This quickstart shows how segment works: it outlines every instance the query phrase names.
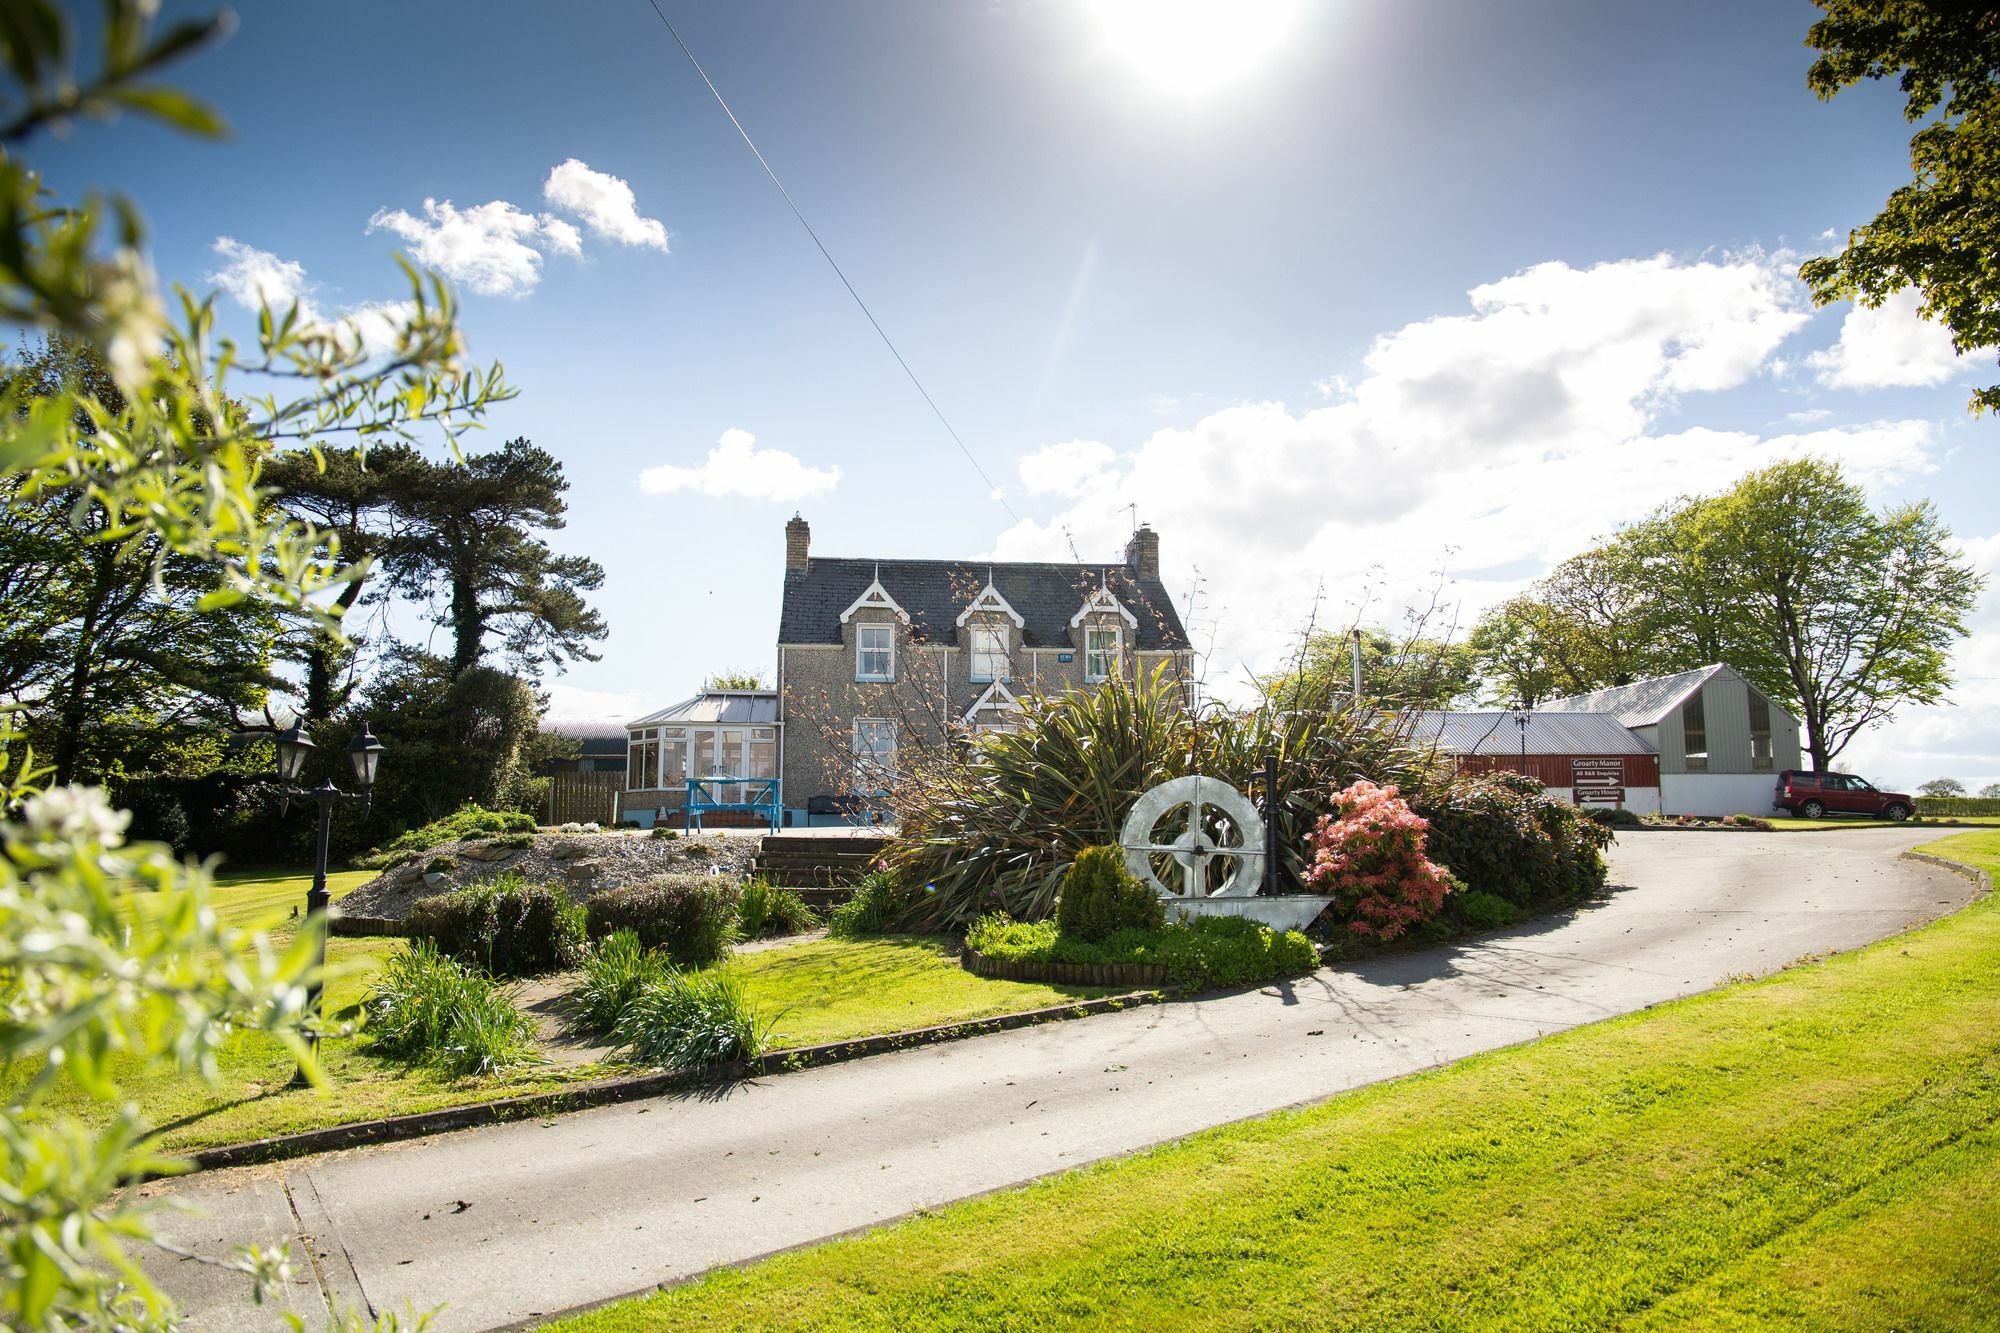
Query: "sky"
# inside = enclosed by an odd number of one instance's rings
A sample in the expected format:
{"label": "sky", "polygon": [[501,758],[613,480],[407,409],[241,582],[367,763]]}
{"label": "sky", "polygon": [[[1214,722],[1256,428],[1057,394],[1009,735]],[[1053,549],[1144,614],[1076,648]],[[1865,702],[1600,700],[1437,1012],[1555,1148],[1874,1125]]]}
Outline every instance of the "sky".
{"label": "sky", "polygon": [[[474,357],[501,361],[518,389],[471,448],[525,435],[563,459],[571,521],[552,543],[604,566],[602,655],[547,681],[554,717],[628,719],[688,696],[713,671],[774,667],[785,519],[802,512],[821,555],[1116,560],[1136,518],[1160,532],[1163,569],[1216,690],[1279,661],[1304,624],[1397,623],[1434,594],[1460,628],[1564,558],[1664,503],[1800,453],[1835,459],[1883,505],[1929,498],[1982,570],[2000,570],[1994,420],[1966,412],[1969,390],[2000,377],[1989,358],[1960,359],[1906,299],[1874,311],[1812,308],[1795,276],[1908,178],[1908,131],[1892,88],[1866,86],[1823,104],[1805,89],[1811,4],[1238,0],[660,4],[965,446],[962,452],[871,326],[645,0],[299,5],[258,0],[227,42],[180,68],[179,81],[222,106],[234,133],[211,145],[135,124],[84,127],[46,165],[59,190],[117,186],[142,204],[162,278],[223,293],[224,324],[249,333],[248,301],[274,295],[368,328],[403,291],[392,255],[404,252],[455,280]],[[2000,578],[1957,652],[1952,706],[1907,710],[1841,757],[1880,784],[2000,781]],[[433,632],[414,607],[386,606],[364,627],[422,641]]]}

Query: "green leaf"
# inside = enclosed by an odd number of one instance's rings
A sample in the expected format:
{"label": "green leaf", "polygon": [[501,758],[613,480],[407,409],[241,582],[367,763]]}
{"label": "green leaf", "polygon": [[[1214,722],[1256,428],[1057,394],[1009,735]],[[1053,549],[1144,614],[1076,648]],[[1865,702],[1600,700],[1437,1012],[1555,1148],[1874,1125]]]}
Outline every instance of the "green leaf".
{"label": "green leaf", "polygon": [[156,86],[107,89],[104,95],[108,100],[194,134],[214,138],[222,137],[228,133],[228,125],[214,108],[178,90]]}

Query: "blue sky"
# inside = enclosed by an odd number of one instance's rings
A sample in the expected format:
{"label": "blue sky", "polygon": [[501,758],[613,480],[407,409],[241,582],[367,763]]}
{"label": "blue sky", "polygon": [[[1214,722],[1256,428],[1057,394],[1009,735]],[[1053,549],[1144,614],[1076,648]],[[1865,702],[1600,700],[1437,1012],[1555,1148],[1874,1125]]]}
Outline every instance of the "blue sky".
{"label": "blue sky", "polygon": [[[1233,4],[1225,25],[1177,44],[1173,21],[1086,2],[664,5],[825,241],[1002,492],[996,501],[912,389],[644,2],[246,6],[238,33],[183,72],[236,126],[226,144],[193,144],[140,126],[86,127],[50,167],[62,188],[116,183],[145,205],[161,274],[194,286],[279,284],[332,313],[399,295],[390,254],[423,246],[459,272],[474,353],[503,361],[522,396],[496,413],[487,442],[523,433],[561,456],[572,482],[572,525],[556,542],[605,566],[603,658],[551,683],[559,714],[626,717],[686,695],[711,669],[772,664],[784,519],[803,509],[821,554],[1114,557],[1136,511],[1158,529],[1175,594],[1204,579],[1191,616],[1217,686],[1278,654],[1325,584],[1320,622],[1395,621],[1440,568],[1464,620],[1620,521],[1794,451],[1836,456],[1886,501],[1930,495],[1984,568],[2000,566],[2000,490],[1987,463],[1994,427],[1962,406],[1991,363],[1956,364],[1908,310],[1812,312],[1791,275],[1907,177],[1907,132],[1891,89],[1865,88],[1822,105],[1804,89],[1809,4]],[[1960,708],[1919,712],[1852,750],[1854,765],[1884,781],[2000,779],[2000,614],[1991,595],[1961,659]],[[436,232],[444,200],[462,216],[458,232]]]}

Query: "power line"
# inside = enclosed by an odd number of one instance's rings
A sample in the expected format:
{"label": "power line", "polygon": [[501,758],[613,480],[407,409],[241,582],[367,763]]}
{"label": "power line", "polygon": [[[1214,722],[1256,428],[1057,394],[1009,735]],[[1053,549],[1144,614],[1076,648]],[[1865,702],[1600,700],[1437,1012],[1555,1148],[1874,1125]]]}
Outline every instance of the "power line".
{"label": "power line", "polygon": [[650,5],[698,74],[799,222],[897,362],[988,489],[990,497],[998,502],[1016,523],[1021,521],[917,376],[816,233],[718,89],[661,8],[658,0],[649,0]]}

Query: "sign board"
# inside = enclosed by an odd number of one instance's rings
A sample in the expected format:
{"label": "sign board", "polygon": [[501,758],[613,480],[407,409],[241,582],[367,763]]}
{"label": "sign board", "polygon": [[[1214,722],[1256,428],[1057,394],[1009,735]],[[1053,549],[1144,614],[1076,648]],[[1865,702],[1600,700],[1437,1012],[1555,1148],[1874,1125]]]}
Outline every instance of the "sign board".
{"label": "sign board", "polygon": [[1577,804],[1621,804],[1625,801],[1624,762],[1621,757],[1581,757],[1572,759],[1572,774],[1574,799]]}

